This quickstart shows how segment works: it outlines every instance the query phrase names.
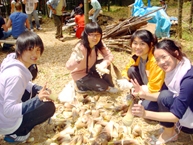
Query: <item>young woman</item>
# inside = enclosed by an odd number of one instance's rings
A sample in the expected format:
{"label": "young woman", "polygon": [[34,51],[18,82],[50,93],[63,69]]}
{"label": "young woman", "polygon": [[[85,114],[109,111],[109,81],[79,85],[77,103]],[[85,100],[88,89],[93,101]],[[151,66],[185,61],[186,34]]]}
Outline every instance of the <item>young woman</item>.
{"label": "young woman", "polygon": [[[66,64],[67,69],[71,71],[71,75],[76,84],[78,89],[81,91],[108,91],[114,93],[118,92],[117,91],[117,90],[114,86],[112,79],[112,77],[108,68],[113,59],[113,56],[111,52],[105,45],[102,41],[102,30],[100,26],[96,23],[95,22],[91,22],[86,25],[81,40],[75,47],[69,59]],[[103,58],[104,59],[98,60],[98,55],[101,54]]]}
{"label": "young woman", "polygon": [[[162,90],[158,93],[151,93],[145,92],[141,89],[137,92],[134,93],[135,97],[137,95],[141,98],[157,102],[159,110],[158,112],[149,111],[145,110],[143,106],[139,104],[135,104],[132,108],[132,113],[137,116],[149,119],[154,120],[160,121],[160,123],[164,128],[163,132],[160,136],[156,144],[163,144],[168,142],[177,140],[179,129],[186,133],[193,133],[193,93],[192,89],[193,83],[193,68],[190,62],[186,57],[181,51],[181,46],[174,41],[169,39],[165,39],[155,45],[154,55],[157,63],[163,70],[166,74],[164,81],[165,81],[164,85],[162,86]],[[135,87],[140,87],[136,80],[132,81]],[[177,121],[178,123],[177,127],[178,131],[176,133],[175,129],[176,129],[174,125]]]}
{"label": "young woman", "polygon": [[[32,78],[32,75],[28,68],[33,64],[36,64],[38,59],[42,54],[44,50],[43,42],[40,37],[36,34],[30,31],[26,31],[20,35],[17,39],[15,52],[8,55],[3,61],[1,65],[0,74],[0,134],[5,135],[4,140],[8,142],[22,142],[26,140],[29,136],[32,129],[37,125],[44,122],[53,115],[55,111],[55,107],[53,102],[49,100],[50,90],[46,89],[46,83],[40,91],[40,87],[38,87],[31,82]],[[24,93],[26,89],[29,93]]]}
{"label": "young woman", "polygon": [[[154,46],[157,42],[157,39],[150,31],[146,30],[139,30],[135,32],[134,32],[131,38],[130,46],[131,46],[133,53],[133,55],[130,61],[122,72],[123,79],[118,80],[117,82],[120,87],[120,89],[129,89],[133,86],[128,80],[132,79],[136,79],[140,85],[140,88],[144,90],[146,92],[157,92],[160,90],[163,83],[165,74],[157,64],[155,59],[152,53]],[[142,104],[143,104],[146,109],[150,110],[157,111],[157,104],[148,100],[143,100]]]}

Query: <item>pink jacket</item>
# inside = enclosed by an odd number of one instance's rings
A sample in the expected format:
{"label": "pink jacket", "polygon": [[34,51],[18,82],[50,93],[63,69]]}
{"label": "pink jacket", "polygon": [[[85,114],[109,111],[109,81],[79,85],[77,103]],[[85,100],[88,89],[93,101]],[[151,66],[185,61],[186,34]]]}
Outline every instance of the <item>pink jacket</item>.
{"label": "pink jacket", "polygon": [[[70,58],[69,59],[66,63],[66,68],[71,71],[71,75],[74,81],[76,81],[82,78],[87,75],[86,70],[86,62],[87,54],[87,50],[82,44],[78,43],[75,47],[79,47],[79,48],[82,52],[83,56],[84,54],[84,59],[79,62],[76,62],[74,57],[75,56],[71,54]],[[105,63],[107,67],[112,61],[113,60],[113,56],[109,48],[104,45],[105,46],[102,50],[98,50],[98,57],[99,56],[100,56],[99,54],[101,54],[104,60],[103,59],[102,63]],[[95,64],[97,57],[96,59],[96,54],[95,49],[92,49],[90,56],[88,58],[88,71],[89,71],[91,67]]]}

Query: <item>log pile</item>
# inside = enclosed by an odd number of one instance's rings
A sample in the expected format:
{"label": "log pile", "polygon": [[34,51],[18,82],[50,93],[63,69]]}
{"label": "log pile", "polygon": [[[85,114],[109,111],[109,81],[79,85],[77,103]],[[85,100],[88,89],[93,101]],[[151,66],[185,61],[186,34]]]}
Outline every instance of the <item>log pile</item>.
{"label": "log pile", "polygon": [[130,46],[129,47],[130,41],[130,39],[133,32],[134,32],[142,26],[146,25],[148,23],[147,21],[153,17],[146,17],[148,18],[142,17],[131,17],[117,24],[113,24],[113,25],[106,26],[106,28],[103,32],[103,39],[107,47],[116,49],[123,50],[127,52],[131,53]]}
{"label": "log pile", "polygon": [[147,17],[148,15],[153,13],[163,8],[160,8],[158,9],[146,14],[146,15],[135,17],[137,16],[134,16],[124,20],[125,21],[120,22],[117,24],[113,24],[106,26],[104,30],[103,31],[103,39],[108,48],[112,48],[116,50],[123,50],[129,53],[131,53],[130,44],[130,40],[131,36],[135,31],[143,26],[147,25],[148,21],[149,20],[153,18],[151,16]]}

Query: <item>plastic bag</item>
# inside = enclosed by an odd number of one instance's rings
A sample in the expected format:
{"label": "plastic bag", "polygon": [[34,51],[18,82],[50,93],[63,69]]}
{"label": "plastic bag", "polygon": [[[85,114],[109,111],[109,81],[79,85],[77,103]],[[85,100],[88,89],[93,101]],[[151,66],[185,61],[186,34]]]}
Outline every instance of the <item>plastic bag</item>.
{"label": "plastic bag", "polygon": [[75,82],[71,81],[63,88],[63,90],[59,93],[58,98],[60,102],[69,102],[67,103],[74,101],[75,96],[75,92],[74,83]]}

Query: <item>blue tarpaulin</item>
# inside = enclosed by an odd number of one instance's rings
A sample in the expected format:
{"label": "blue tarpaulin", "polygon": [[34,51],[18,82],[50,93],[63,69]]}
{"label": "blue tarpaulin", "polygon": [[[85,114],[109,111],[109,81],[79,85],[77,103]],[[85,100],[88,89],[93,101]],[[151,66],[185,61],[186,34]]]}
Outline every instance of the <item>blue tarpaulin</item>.
{"label": "blue tarpaulin", "polygon": [[[166,37],[170,37],[170,31],[171,25],[170,18],[163,9],[159,10],[153,13],[148,15],[148,17],[152,17],[152,19],[147,21],[150,23],[155,23],[156,25],[155,35],[159,38]],[[142,16],[155,10],[159,8],[161,8],[161,7],[154,6],[150,7],[144,7],[144,4],[142,0],[135,0],[135,1],[132,13],[133,16]]]}

